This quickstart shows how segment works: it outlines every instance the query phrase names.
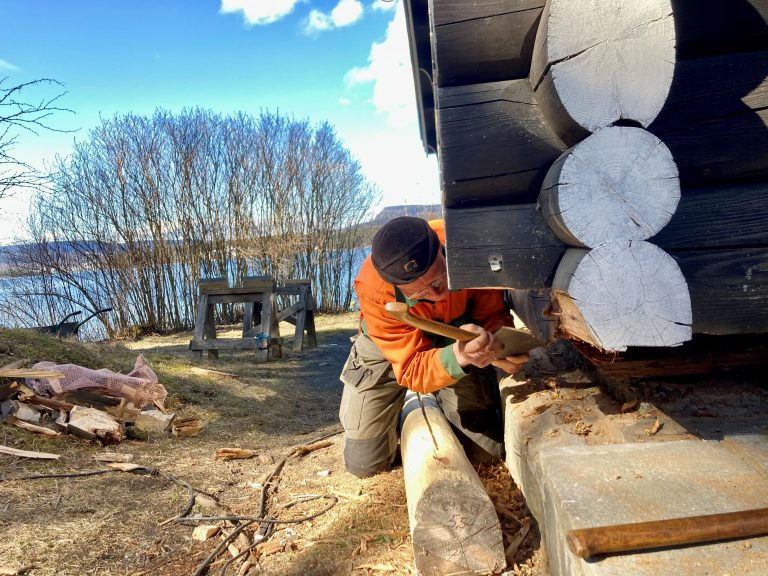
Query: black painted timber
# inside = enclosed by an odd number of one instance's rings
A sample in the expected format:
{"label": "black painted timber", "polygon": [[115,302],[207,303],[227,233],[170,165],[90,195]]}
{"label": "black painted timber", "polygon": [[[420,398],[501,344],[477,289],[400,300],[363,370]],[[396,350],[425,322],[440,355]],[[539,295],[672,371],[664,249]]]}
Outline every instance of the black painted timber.
{"label": "black painted timber", "polygon": [[659,115],[648,128],[668,146],[679,168],[681,181],[685,186],[704,186],[714,183],[742,180],[759,180],[768,178],[768,57],[768,51],[760,51],[682,61],[677,64],[669,96]]}
{"label": "black painted timber", "polygon": [[681,201],[670,222],[656,235],[648,240],[668,251],[705,248],[709,249],[729,247],[751,247],[768,246],[768,182],[737,186],[733,185],[696,189],[683,189]]}
{"label": "black painted timber", "polygon": [[526,79],[438,89],[438,138],[444,207],[532,202],[537,196],[547,168],[565,150],[565,146],[547,125],[533,99],[533,92]]}
{"label": "black painted timber", "polygon": [[462,0],[430,0],[430,13],[435,70],[434,79],[436,85],[442,87],[502,80],[526,78],[530,69],[531,57],[538,24],[545,2],[541,0],[497,0],[473,3]]}
{"label": "black painted timber", "polygon": [[671,0],[676,29],[678,59],[762,49],[768,48],[768,0]]}
{"label": "black painted timber", "polygon": [[768,332],[768,247],[755,248],[690,251],[676,251],[670,253],[677,261],[686,279],[691,297],[694,332],[720,335]]}

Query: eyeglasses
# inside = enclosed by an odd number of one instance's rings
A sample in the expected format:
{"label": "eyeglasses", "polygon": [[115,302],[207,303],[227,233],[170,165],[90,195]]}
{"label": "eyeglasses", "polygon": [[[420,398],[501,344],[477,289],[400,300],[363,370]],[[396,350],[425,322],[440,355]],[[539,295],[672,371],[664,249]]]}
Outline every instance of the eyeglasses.
{"label": "eyeglasses", "polygon": [[430,291],[435,292],[441,292],[444,285],[444,279],[440,279],[434,281],[424,288],[415,293],[413,293],[408,297],[414,300],[419,300],[426,296]]}

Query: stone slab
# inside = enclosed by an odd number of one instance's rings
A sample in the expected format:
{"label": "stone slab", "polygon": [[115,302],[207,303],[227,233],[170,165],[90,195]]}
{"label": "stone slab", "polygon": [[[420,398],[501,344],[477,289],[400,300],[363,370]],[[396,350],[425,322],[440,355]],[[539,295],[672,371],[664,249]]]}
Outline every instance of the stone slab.
{"label": "stone slab", "polygon": [[768,396],[760,389],[723,394],[719,387],[671,394],[671,402],[695,406],[694,410],[663,409],[663,402],[642,401],[630,412],[622,413],[622,406],[586,381],[578,386],[560,388],[555,380],[548,388],[509,378],[503,382],[502,395],[505,401],[507,464],[539,526],[553,576],[656,576],[660,574],[738,576],[768,576],[768,536],[669,549],[612,555],[584,560],[572,555],[564,543],[565,531],[572,529],[768,507],[768,417]]}

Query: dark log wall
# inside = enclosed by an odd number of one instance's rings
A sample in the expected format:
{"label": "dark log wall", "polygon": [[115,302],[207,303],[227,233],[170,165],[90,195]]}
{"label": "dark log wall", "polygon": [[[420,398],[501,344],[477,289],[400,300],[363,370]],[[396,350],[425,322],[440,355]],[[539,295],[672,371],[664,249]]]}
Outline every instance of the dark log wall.
{"label": "dark log wall", "polygon": [[533,98],[533,92],[527,79],[437,89],[440,104],[438,132],[443,190],[443,202],[446,207],[482,205],[535,201],[547,169],[566,148],[544,121]]}
{"label": "dark log wall", "polygon": [[[451,288],[487,286],[532,289],[549,286],[566,247],[548,228],[536,206],[542,182],[554,160],[589,133],[562,139],[544,117],[528,77],[536,34],[546,2],[539,0],[493,0],[473,2],[458,0],[408,0],[405,7],[412,11],[412,58],[421,67],[420,78],[429,78],[429,85],[421,84],[422,132],[426,148],[436,148],[440,165]],[[670,223],[650,241],[668,252],[680,266],[690,289],[694,332],[718,334],[768,333],[768,61],[768,0],[672,0],[676,40],[676,62],[670,91],[657,118],[646,128],[669,148],[680,172],[681,201]],[[432,76],[425,73],[428,60]]]}

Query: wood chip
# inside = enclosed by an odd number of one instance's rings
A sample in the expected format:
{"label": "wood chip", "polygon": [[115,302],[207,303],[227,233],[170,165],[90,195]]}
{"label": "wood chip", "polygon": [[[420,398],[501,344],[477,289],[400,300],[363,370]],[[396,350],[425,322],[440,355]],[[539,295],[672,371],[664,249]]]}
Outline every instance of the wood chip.
{"label": "wood chip", "polygon": [[213,525],[198,525],[194,530],[192,536],[193,539],[199,541],[205,541],[214,536],[220,531],[220,527]]}
{"label": "wood chip", "polygon": [[99,438],[104,442],[108,444],[113,444],[118,443],[125,438],[125,432],[123,426],[113,417],[105,412],[92,408],[76,406],[69,412],[69,420],[67,426],[68,431],[85,437],[94,436]]}
{"label": "wood chip", "polygon": [[393,564],[387,563],[371,563],[369,564],[362,564],[355,567],[355,569],[364,569],[377,571],[392,572],[396,572],[399,570]]}
{"label": "wood chip", "polygon": [[16,419],[31,423],[39,423],[41,420],[41,412],[23,402],[12,401],[15,411],[13,415]]}
{"label": "wood chip", "polygon": [[0,369],[0,377],[11,378],[63,378],[64,376],[62,373],[50,371],[29,369],[19,369],[21,368],[14,369]]}
{"label": "wood chip", "polygon": [[107,463],[107,467],[116,470],[120,471],[129,472],[135,470],[145,469],[146,467],[138,464],[127,462],[110,462],[112,463]]}
{"label": "wood chip", "polygon": [[620,411],[623,414],[631,411],[637,408],[639,404],[639,400],[633,399],[622,404]]}
{"label": "wood chip", "polygon": [[646,435],[651,436],[655,435],[662,427],[663,425],[659,419],[658,417],[657,417],[654,423],[650,428],[646,428],[644,431]]}
{"label": "wood chip", "polygon": [[20,450],[2,445],[0,445],[0,453],[18,457],[21,457],[35,459],[51,459],[53,460],[61,458],[59,454],[46,453],[42,452]]}
{"label": "wood chip", "polygon": [[323,441],[308,445],[299,445],[293,449],[292,454],[298,456],[302,456],[314,451],[331,446],[333,444],[329,441]]}
{"label": "wood chip", "polygon": [[226,372],[209,369],[205,368],[197,367],[191,367],[191,372],[195,374],[202,375],[212,375],[223,376],[235,379],[239,379],[238,375]]}
{"label": "wood chip", "polygon": [[199,419],[185,419],[181,420],[175,420],[172,424],[172,432],[174,436],[181,437],[188,437],[197,436],[204,425]]}
{"label": "wood chip", "polygon": [[28,573],[35,566],[31,566],[16,568],[12,568],[5,566],[0,566],[0,576],[21,576]]}
{"label": "wood chip", "polygon": [[251,458],[257,455],[256,450],[233,448],[221,448],[216,451],[214,458],[218,460],[246,459]]}
{"label": "wood chip", "polygon": [[110,462],[125,463],[129,462],[133,460],[133,454],[125,454],[109,452],[105,452],[107,453],[94,454],[93,457],[94,460],[100,462]]}

